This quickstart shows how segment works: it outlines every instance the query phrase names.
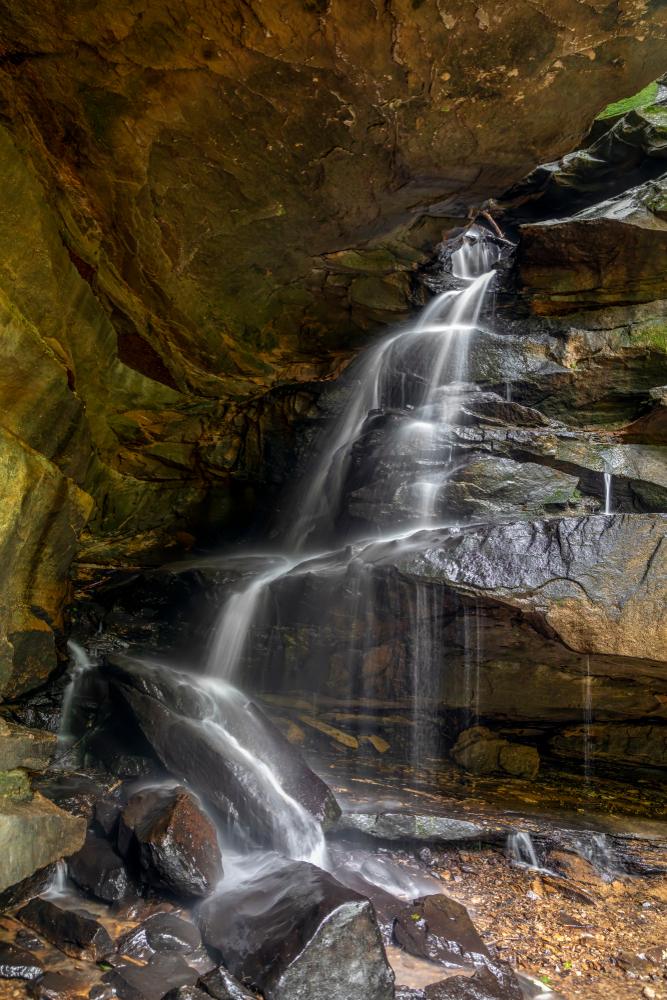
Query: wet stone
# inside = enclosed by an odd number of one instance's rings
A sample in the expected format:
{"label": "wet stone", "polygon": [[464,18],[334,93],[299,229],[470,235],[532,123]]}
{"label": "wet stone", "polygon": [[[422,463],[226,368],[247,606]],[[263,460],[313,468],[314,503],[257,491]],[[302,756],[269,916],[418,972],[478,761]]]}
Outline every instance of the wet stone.
{"label": "wet stone", "polygon": [[45,947],[43,943],[36,935],[25,929],[19,929],[15,936],[15,941],[18,946],[23,949],[34,950],[38,950]]}
{"label": "wet stone", "polygon": [[480,968],[472,977],[455,976],[427,986],[424,991],[427,1000],[524,1000],[524,995],[517,977],[512,969],[506,962],[497,961]]}
{"label": "wet stone", "polygon": [[97,962],[114,952],[115,948],[106,930],[97,920],[94,915],[85,910],[64,910],[47,900],[36,897],[18,912],[19,920],[36,931],[52,944],[71,957]]}
{"label": "wet stone", "polygon": [[120,803],[112,801],[107,800],[95,803],[93,816],[95,820],[100,826],[107,837],[116,839],[118,830],[118,826],[123,807]]}
{"label": "wet stone", "polygon": [[248,978],[268,1000],[332,1000],[391,1000],[394,993],[393,974],[387,962],[380,933],[371,903],[361,895],[343,886],[327,873],[306,862],[293,862],[271,872],[246,881],[236,890],[219,892],[204,903],[199,911],[203,942],[224,956],[226,967],[238,978]]}
{"label": "wet stone", "polygon": [[161,1000],[170,990],[183,986],[195,986],[198,978],[198,973],[187,964],[181,955],[173,954],[156,954],[143,966],[136,965],[128,960],[126,964],[117,967],[103,976],[103,983],[115,988],[117,996],[124,1000]]}
{"label": "wet stone", "polygon": [[88,996],[89,988],[89,983],[76,977],[57,972],[47,972],[39,982],[30,985],[28,991],[30,996],[37,1000],[76,1000]]}
{"label": "wet stone", "polygon": [[416,899],[412,905],[402,908],[397,917],[394,932],[397,940],[409,953],[446,965],[457,966],[464,962],[480,965],[491,959],[489,953],[473,924],[466,907],[443,894],[436,894]]}
{"label": "wet stone", "polygon": [[214,1000],[253,1000],[254,994],[248,992],[238,980],[223,966],[219,966],[201,978],[198,985]]}
{"label": "wet stone", "polygon": [[223,875],[222,863],[214,824],[199,806],[196,799],[181,786],[168,789],[149,789],[133,795],[122,813],[119,824],[118,845],[121,854],[129,864],[138,866],[142,880],[158,888],[167,888],[184,897],[203,897],[209,895]]}
{"label": "wet stone", "polygon": [[89,822],[93,817],[96,804],[104,800],[106,794],[104,788],[92,779],[81,777],[61,777],[55,782],[49,784],[44,787],[38,786],[43,795],[64,810],[74,816],[83,817]]}
{"label": "wet stone", "polygon": [[204,992],[195,986],[182,986],[171,989],[165,996],[163,1000],[208,1000],[208,995]]}
{"label": "wet stone", "polygon": [[184,956],[189,965],[195,966],[201,972],[213,970],[214,964],[203,947],[198,929],[192,924],[173,914],[167,913],[156,913],[147,918],[144,922],[121,937],[117,943],[119,953],[141,961],[147,961],[156,953],[178,953]]}
{"label": "wet stone", "polygon": [[0,942],[0,979],[22,979],[33,983],[43,975],[44,969],[42,962],[29,951],[5,942]]}
{"label": "wet stone", "polygon": [[122,858],[115,848],[103,838],[88,838],[80,851],[68,858],[68,874],[82,889],[107,902],[111,902],[138,894],[139,888],[135,880],[128,871]]}
{"label": "wet stone", "polygon": [[360,873],[342,867],[333,872],[334,877],[342,884],[370,900],[373,906],[378,925],[382,935],[383,943],[387,946],[393,944],[395,918],[404,906],[403,902],[385,890],[368,881]]}
{"label": "wet stone", "polygon": [[20,905],[37,896],[48,888],[55,874],[57,868],[56,864],[52,863],[39,869],[24,879],[6,889],[0,893],[0,913],[3,913]]}

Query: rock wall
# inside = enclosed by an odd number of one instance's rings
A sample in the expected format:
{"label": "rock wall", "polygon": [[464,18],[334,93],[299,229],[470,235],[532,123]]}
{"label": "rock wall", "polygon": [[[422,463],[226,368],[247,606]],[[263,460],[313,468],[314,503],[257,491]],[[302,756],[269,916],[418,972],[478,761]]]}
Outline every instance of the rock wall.
{"label": "rock wall", "polygon": [[10,569],[2,593],[0,692],[13,695],[41,683],[58,660],[67,630],[68,567],[78,545],[79,560],[105,566],[154,564],[182,553],[199,540],[226,537],[247,527],[285,475],[295,428],[311,410],[322,383],[336,376],[359,345],[421,300],[414,273],[467,207],[499,194],[535,166],[574,148],[606,102],[631,94],[664,71],[665,11],[642,5],[630,15],[567,0],[554,7],[412,0],[379,7],[370,3],[196,4],[109,0],[69,5],[4,0],[0,5],[0,284],[3,463],[1,546]]}

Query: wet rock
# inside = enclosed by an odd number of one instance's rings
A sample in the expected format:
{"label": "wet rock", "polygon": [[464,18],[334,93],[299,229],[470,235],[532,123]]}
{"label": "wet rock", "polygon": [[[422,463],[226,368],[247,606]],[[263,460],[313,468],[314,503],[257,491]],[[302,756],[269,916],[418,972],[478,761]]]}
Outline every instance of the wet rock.
{"label": "wet rock", "polygon": [[402,985],[397,985],[395,992],[395,1000],[425,1000],[426,996],[424,990],[409,987]]}
{"label": "wet rock", "polygon": [[36,935],[25,929],[19,929],[15,936],[15,942],[20,948],[30,950],[38,950],[45,947],[43,943]]}
{"label": "wet rock", "polygon": [[200,926],[205,944],[223,954],[226,967],[237,977],[248,977],[269,1000],[286,997],[320,1000],[333,996],[353,1000],[389,1000],[394,995],[393,974],[387,963],[380,933],[371,903],[358,893],[344,887],[327,873],[307,863],[295,862],[245,882],[237,889],[218,893],[203,904],[200,913]]}
{"label": "wet rock", "polygon": [[43,787],[42,794],[71,815],[84,818],[89,821],[93,818],[97,804],[103,802],[106,796],[106,791],[102,786],[92,779],[76,775],[74,776],[63,776]]}
{"label": "wet rock", "polygon": [[198,984],[214,1000],[253,1000],[255,995],[246,990],[238,980],[222,965],[201,977]]}
{"label": "wet rock", "polygon": [[149,789],[135,794],[129,801],[120,818],[118,838],[119,851],[129,863],[138,865],[142,880],[157,887],[168,888],[184,897],[202,897],[211,894],[223,873],[215,826],[201,809],[196,800],[184,787]]}
{"label": "wet rock", "polygon": [[[168,769],[185,780],[244,826],[262,834],[278,848],[285,849],[287,845],[276,842],[275,809],[267,799],[266,789],[244,754],[235,749],[233,742],[220,742],[212,731],[208,731],[198,722],[212,713],[212,707],[204,695],[189,684],[187,676],[165,668],[157,670],[150,665],[114,655],[109,674],[133,710],[147,737]],[[301,755],[257,706],[239,696],[234,699],[230,697],[229,710],[224,722],[226,729],[254,756],[269,765],[283,790],[307,810],[326,829],[339,817],[340,810],[330,789],[308,766]]]}
{"label": "wet rock", "polygon": [[81,850],[67,859],[68,874],[81,888],[106,902],[111,902],[131,896],[136,896],[140,890],[140,886],[128,870],[118,851],[107,841],[101,838],[88,837]]}
{"label": "wet rock", "polygon": [[110,773],[122,778],[134,778],[154,776],[160,768],[157,761],[149,757],[129,752],[115,741],[102,734],[98,734],[87,744],[87,751],[103,762]]}
{"label": "wet rock", "polygon": [[12,909],[43,893],[49,887],[58,867],[53,863],[39,869],[26,878],[0,893],[0,914]]}
{"label": "wet rock", "polygon": [[533,747],[515,744],[510,744],[500,749],[499,762],[500,768],[511,775],[525,779],[531,779],[535,777],[539,768],[540,758],[537,750]]}
{"label": "wet rock", "polygon": [[165,995],[164,1000],[207,1000],[207,993],[194,986],[180,986],[172,989]]}
{"label": "wet rock", "polygon": [[57,748],[57,735],[35,729],[30,729],[3,721],[0,730],[0,771],[7,771],[20,767],[35,771],[42,771],[46,769]]}
{"label": "wet rock", "polygon": [[472,838],[493,839],[502,833],[502,828],[494,824],[483,825],[455,816],[438,816],[414,813],[375,813],[345,812],[336,823],[335,830],[356,830],[384,840],[425,840],[431,842],[443,842]]}
{"label": "wet rock", "polygon": [[387,947],[393,943],[393,932],[395,920],[399,912],[404,906],[404,902],[386,891],[370,882],[359,873],[343,866],[333,871],[333,875],[341,884],[367,898],[372,903],[378,925],[382,935],[383,942]]}
{"label": "wet rock", "polygon": [[665,208],[667,201],[667,181],[657,180],[637,187],[568,218],[522,226],[520,243],[517,252],[518,279],[522,295],[531,313],[547,316],[613,305],[628,305],[667,298],[667,285],[663,266],[664,244],[667,227]]}
{"label": "wet rock", "polygon": [[459,965],[465,961],[479,966],[491,958],[489,953],[464,906],[443,894],[436,894],[417,899],[410,906],[402,908],[397,917],[394,932],[397,940],[412,954],[447,965]]}
{"label": "wet rock", "polygon": [[501,961],[493,961],[478,969],[472,977],[455,976],[427,986],[424,991],[427,1000],[524,1000],[524,995],[517,977],[509,964]]}
{"label": "wet rock", "polygon": [[43,963],[29,951],[6,942],[0,942],[0,979],[22,979],[33,983],[45,973]]}
{"label": "wet rock", "polygon": [[29,986],[27,993],[36,1000],[77,1000],[88,997],[89,989],[89,982],[67,974],[49,971],[36,983]]}
{"label": "wet rock", "polygon": [[520,609],[523,615],[532,617],[543,630],[578,651],[663,659],[667,633],[659,582],[666,571],[667,549],[662,541],[667,534],[667,514],[639,514],[564,518],[547,521],[462,529],[458,534],[434,530],[419,533],[408,543],[374,543],[362,555],[376,564],[393,565],[414,579],[440,580],[456,592]]}
{"label": "wet rock", "polygon": [[112,840],[116,840],[118,831],[119,820],[124,806],[117,802],[111,801],[107,800],[95,803],[93,813],[94,819],[100,826],[108,838]]}
{"label": "wet rock", "polygon": [[662,966],[667,966],[667,945],[658,945],[647,949],[645,953],[647,958],[653,963]]}
{"label": "wet rock", "polygon": [[103,976],[103,982],[115,989],[117,996],[124,1000],[161,1000],[170,990],[183,986],[195,987],[199,974],[188,965],[180,954],[158,954],[151,957],[146,965],[140,966],[130,962],[117,967]]}
{"label": "wet rock", "polygon": [[64,856],[70,855],[80,849],[85,838],[85,820],[73,817],[37,792],[35,792],[31,802],[3,803],[0,807],[0,842],[2,849],[0,856],[0,890],[15,886],[32,873],[44,868]]}
{"label": "wet rock", "polygon": [[36,931],[43,937],[69,956],[96,962],[115,952],[115,947],[104,927],[99,923],[94,915],[85,910],[65,910],[46,899],[36,898],[23,907],[17,914],[19,920]]}
{"label": "wet rock", "polygon": [[150,916],[139,925],[119,938],[117,947],[120,954],[145,962],[156,953],[180,953],[191,967],[195,967],[201,975],[214,969],[215,964],[203,947],[199,930],[192,924],[171,913],[158,913]]}

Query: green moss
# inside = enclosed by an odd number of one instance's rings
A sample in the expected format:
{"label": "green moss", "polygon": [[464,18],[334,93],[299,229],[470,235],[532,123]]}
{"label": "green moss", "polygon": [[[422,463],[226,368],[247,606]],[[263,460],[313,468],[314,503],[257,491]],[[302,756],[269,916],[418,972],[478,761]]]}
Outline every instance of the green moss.
{"label": "green moss", "polygon": [[26,772],[19,769],[10,771],[0,772],[0,806],[22,802],[30,801],[33,796],[28,778]]}
{"label": "green moss", "polygon": [[657,82],[653,82],[646,87],[634,96],[609,105],[598,115],[598,119],[604,119],[621,116],[636,108],[643,108],[652,104],[658,93],[659,86]]}
{"label": "green moss", "polygon": [[635,333],[638,341],[657,349],[667,354],[667,323],[653,325],[642,328]]}

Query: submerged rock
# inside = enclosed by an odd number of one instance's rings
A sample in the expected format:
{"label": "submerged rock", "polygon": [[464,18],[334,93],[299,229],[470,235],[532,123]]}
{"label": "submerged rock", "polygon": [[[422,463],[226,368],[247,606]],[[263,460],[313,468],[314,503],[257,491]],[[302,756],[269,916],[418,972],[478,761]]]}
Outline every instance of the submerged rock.
{"label": "submerged rock", "polygon": [[483,966],[491,957],[474,925],[465,906],[442,894],[434,894],[416,900],[409,906],[404,906],[398,914],[394,930],[396,938],[410,953],[446,965],[460,965],[466,962]]}
{"label": "submerged rock", "polygon": [[371,903],[358,893],[344,887],[330,875],[308,863],[294,862],[268,874],[249,879],[233,890],[219,892],[201,905],[200,922],[204,942],[221,953],[229,970],[237,977],[249,977],[268,1000],[388,1000],[394,996],[393,974],[387,962],[380,932]]}
{"label": "submerged rock", "polygon": [[7,979],[21,979],[31,982],[38,980],[44,973],[44,966],[40,959],[35,956],[29,951],[6,942],[0,942],[0,978]]}
{"label": "submerged rock", "polygon": [[117,996],[124,1000],[161,1000],[170,990],[183,986],[195,987],[198,973],[188,965],[179,954],[154,954],[145,965],[141,966],[129,961],[118,963],[114,969],[103,976],[103,982],[115,989]]}
{"label": "submerged rock", "polygon": [[81,888],[107,902],[111,902],[137,894],[140,888],[126,866],[118,851],[107,841],[101,838],[88,838],[79,852],[68,858],[68,874]]}
{"label": "submerged rock", "polygon": [[69,956],[96,962],[115,952],[115,947],[106,930],[97,920],[94,915],[85,910],[64,910],[47,899],[36,898],[23,907],[17,914],[19,920],[39,933],[47,940]]}
{"label": "submerged rock", "polygon": [[143,881],[158,887],[167,887],[183,897],[202,897],[211,894],[223,873],[222,864],[215,826],[202,810],[193,796],[184,787],[148,789],[135,794],[128,802],[120,817],[118,843],[120,853],[132,865],[137,865]]}

